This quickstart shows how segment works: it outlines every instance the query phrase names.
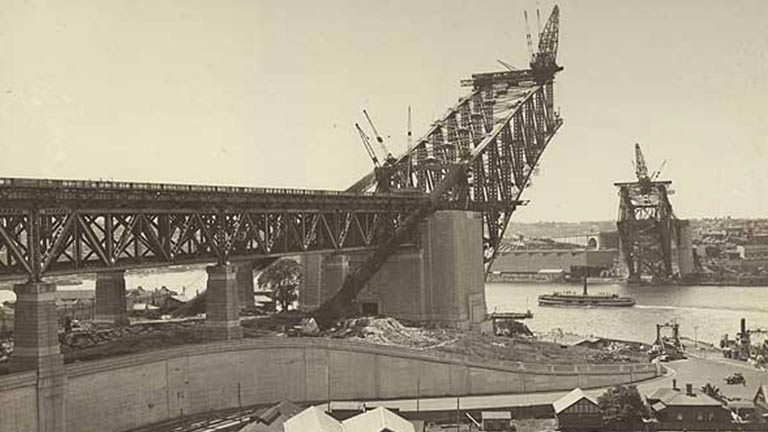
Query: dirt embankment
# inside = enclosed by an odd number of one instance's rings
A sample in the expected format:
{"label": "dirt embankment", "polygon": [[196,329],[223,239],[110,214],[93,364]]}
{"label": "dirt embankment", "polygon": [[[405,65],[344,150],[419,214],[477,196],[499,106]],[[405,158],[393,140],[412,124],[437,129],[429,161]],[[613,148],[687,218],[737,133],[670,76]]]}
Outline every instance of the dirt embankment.
{"label": "dirt embankment", "polygon": [[[383,317],[364,317],[345,320],[336,327],[325,331],[316,331],[314,337],[338,338],[381,345],[401,347],[429,352],[447,353],[479,359],[556,364],[599,364],[646,361],[645,357],[628,355],[614,356],[605,350],[565,345],[537,340],[524,331],[515,332],[509,336],[493,336],[450,328],[431,328],[405,325],[393,318]],[[60,334],[61,349],[66,363],[92,360],[203,342],[203,319],[191,319],[180,321],[135,323],[128,327],[108,328],[94,326],[67,334]],[[303,338],[301,329],[296,330],[297,324],[305,317],[299,313],[289,313],[246,319],[242,321],[244,337],[250,338],[287,336],[294,333]],[[0,374],[7,373],[7,362],[0,362]]]}
{"label": "dirt embankment", "polygon": [[[425,351],[447,353],[483,359],[556,364],[601,364],[635,362],[644,362],[648,359],[643,354],[616,356],[605,350],[565,345],[537,340],[533,338],[525,326],[508,326],[518,329],[509,336],[499,336],[483,335],[474,331],[465,331],[452,328],[430,328],[404,325],[394,318],[384,317],[365,317],[345,320],[337,327],[320,333],[317,337],[341,338],[382,345],[395,346]],[[272,318],[254,320],[244,323],[244,327],[279,332],[290,324],[284,317],[284,322],[279,324]]]}

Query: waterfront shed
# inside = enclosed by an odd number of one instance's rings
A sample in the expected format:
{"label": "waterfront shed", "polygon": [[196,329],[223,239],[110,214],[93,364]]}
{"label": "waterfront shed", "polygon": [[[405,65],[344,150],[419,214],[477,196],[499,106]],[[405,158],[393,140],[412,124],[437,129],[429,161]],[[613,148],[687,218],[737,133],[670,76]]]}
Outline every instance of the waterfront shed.
{"label": "waterfront shed", "polygon": [[595,400],[588,396],[579,388],[575,389],[553,403],[556,420],[561,431],[576,431],[581,432],[598,431],[602,430],[603,424],[602,411]]}

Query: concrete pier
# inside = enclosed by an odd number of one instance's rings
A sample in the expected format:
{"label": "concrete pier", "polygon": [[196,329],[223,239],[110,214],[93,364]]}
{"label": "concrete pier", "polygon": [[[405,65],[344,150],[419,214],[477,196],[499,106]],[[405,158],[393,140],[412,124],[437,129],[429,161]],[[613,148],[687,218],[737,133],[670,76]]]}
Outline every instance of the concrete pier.
{"label": "concrete pier", "polygon": [[239,305],[240,309],[246,309],[254,307],[254,285],[253,276],[254,262],[238,262],[237,267],[236,278],[238,287],[239,301]]}
{"label": "concrete pier", "polygon": [[121,270],[117,271],[106,272],[97,274],[95,286],[96,291],[95,306],[95,314],[94,321],[108,323],[120,326],[129,324],[126,307],[126,297],[125,272]]}
{"label": "concrete pier", "polygon": [[238,266],[230,264],[221,264],[207,267],[208,279],[207,283],[205,336],[206,340],[229,340],[242,338],[242,329],[239,322],[239,306],[240,290],[237,279]]}
{"label": "concrete pier", "polygon": [[26,283],[14,285],[14,291],[17,296],[15,310],[14,333],[14,350],[10,358],[9,367],[12,372],[36,371],[37,432],[64,432],[65,428],[64,394],[67,379],[58,339],[58,325],[55,301],[56,284],[37,281],[31,281]]}

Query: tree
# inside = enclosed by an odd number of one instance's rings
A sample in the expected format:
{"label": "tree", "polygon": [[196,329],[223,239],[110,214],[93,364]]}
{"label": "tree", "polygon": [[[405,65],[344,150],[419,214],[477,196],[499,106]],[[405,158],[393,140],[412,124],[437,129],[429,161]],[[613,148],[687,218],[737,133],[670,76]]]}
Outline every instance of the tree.
{"label": "tree", "polygon": [[603,417],[605,424],[609,430],[627,430],[638,423],[643,419],[650,417],[650,412],[643,399],[635,386],[614,385],[598,398],[598,404],[603,412]]}
{"label": "tree", "polygon": [[275,302],[280,305],[282,311],[287,311],[290,305],[298,299],[298,289],[303,285],[303,275],[301,265],[293,259],[287,258],[281,258],[264,270],[259,276],[257,281],[259,286],[264,288],[268,288],[272,290],[272,297]]}

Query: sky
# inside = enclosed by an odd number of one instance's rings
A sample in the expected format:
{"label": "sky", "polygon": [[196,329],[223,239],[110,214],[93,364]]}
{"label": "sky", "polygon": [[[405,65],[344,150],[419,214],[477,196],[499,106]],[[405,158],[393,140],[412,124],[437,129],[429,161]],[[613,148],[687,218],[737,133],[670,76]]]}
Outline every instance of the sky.
{"label": "sky", "polygon": [[[404,149],[408,105],[413,109],[414,136],[418,137],[463,94],[458,82],[474,73],[500,69],[497,58],[521,67],[527,64],[523,10],[530,11],[532,31],[536,32],[535,7],[540,6],[544,22],[554,2],[547,0],[296,1],[222,0],[70,0],[63,2],[0,0],[0,176],[119,180],[275,187],[345,189],[372,168],[354,128],[366,107],[396,153]],[[560,2],[561,14],[559,62],[566,69],[556,77],[555,99],[565,123],[541,159],[540,173],[523,196],[531,202],[514,215],[518,222],[615,219],[619,202],[612,182],[633,180],[633,144],[639,141],[652,171],[667,161],[661,177],[673,181],[673,204],[679,217],[768,217],[768,55],[768,1],[654,1],[568,0]]]}

